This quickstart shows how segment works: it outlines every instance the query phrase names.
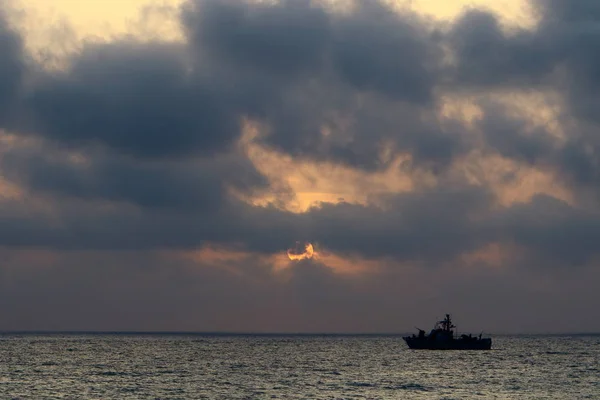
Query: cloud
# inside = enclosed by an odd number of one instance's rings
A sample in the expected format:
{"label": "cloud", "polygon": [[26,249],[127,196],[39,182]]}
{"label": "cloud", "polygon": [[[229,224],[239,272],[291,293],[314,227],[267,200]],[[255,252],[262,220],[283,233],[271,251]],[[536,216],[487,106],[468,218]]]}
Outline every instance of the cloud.
{"label": "cloud", "polygon": [[[468,293],[493,293],[491,305],[513,290],[516,305],[530,298],[552,299],[551,289],[565,296],[581,290],[592,293],[585,279],[560,288],[565,271],[579,277],[597,274],[598,251],[594,244],[600,236],[597,88],[595,46],[598,9],[593,2],[540,1],[533,3],[541,18],[529,29],[503,27],[493,13],[474,9],[447,23],[426,18],[410,10],[397,11],[377,1],[357,2],[351,10],[338,12],[312,1],[283,0],[275,3],[219,0],[189,0],[178,11],[186,41],[173,43],[118,37],[106,43],[84,43],[63,70],[49,71],[26,60],[19,35],[0,23],[0,114],[1,135],[0,172],[22,195],[0,200],[0,250],[13,260],[0,270],[4,276],[31,276],[30,296],[18,281],[4,281],[3,299],[23,300],[23,307],[7,315],[10,327],[103,329],[204,329],[363,330],[356,313],[379,330],[402,326],[388,323],[400,301],[404,314],[416,319],[421,311],[433,312],[449,295],[458,309],[472,310]],[[294,166],[309,162],[313,171],[336,171],[336,179],[357,183],[352,193],[361,193],[361,201],[322,202],[296,213],[278,203],[257,206],[256,198],[290,199],[295,195],[275,165],[260,164],[254,151],[272,154]],[[297,241],[309,242],[337,263],[380,265],[351,274],[336,273],[325,257],[278,268],[271,256],[282,253]],[[502,96],[535,92],[552,111],[551,123],[542,123]],[[544,176],[543,190],[534,188],[510,201],[500,198],[504,187]],[[247,255],[222,261],[180,257],[212,246]],[[444,113],[444,105],[468,97],[474,118]],[[369,178],[389,175],[392,179],[403,173],[410,183],[401,186],[368,185]],[[79,298],[99,316],[95,322],[73,308],[73,298]],[[153,324],[149,309],[166,317],[175,309],[171,323]],[[203,315],[202,323],[187,322],[196,311]],[[27,312],[36,316],[37,324],[22,319]],[[73,311],[83,322],[71,318],[60,309]],[[563,303],[573,308],[580,303],[570,298]],[[170,300],[159,305],[157,292]],[[99,281],[98,291],[83,292]],[[415,298],[423,307],[413,311]],[[109,311],[124,310],[114,318]],[[550,281],[540,288],[541,277]]]}
{"label": "cloud", "polygon": [[229,189],[234,188],[241,194],[268,187],[268,183],[243,154],[235,153],[191,160],[150,162],[102,152],[93,152],[76,156],[49,146],[42,146],[38,148],[16,147],[5,153],[0,164],[5,175],[35,191],[81,200],[122,202],[149,209],[164,209],[212,212],[219,209],[221,203],[226,201]]}
{"label": "cloud", "polygon": [[436,74],[436,69],[440,66],[441,50],[435,36],[426,20],[408,11],[400,14],[378,2],[360,2],[356,4],[357,10],[348,18],[342,18],[337,22],[333,39],[332,50],[335,67],[345,80],[361,90],[382,93],[396,99],[417,103],[426,103],[432,100],[432,91],[439,78]]}
{"label": "cloud", "polygon": [[554,198],[544,195],[538,195],[532,199],[530,203],[512,207],[496,215],[494,219],[498,225],[502,227],[501,232],[507,242],[513,242],[529,252],[529,257],[527,261],[531,267],[540,268],[556,267],[561,268],[568,268],[586,265],[590,262],[597,262],[598,254],[595,243],[600,235],[600,213],[576,209]]}
{"label": "cloud", "polygon": [[[212,0],[189,2],[180,11],[189,41],[185,44],[141,43],[126,38],[103,44],[89,44],[72,56],[70,68],[56,73],[39,73],[32,87],[27,88],[24,106],[32,121],[16,132],[37,136],[46,152],[58,145],[55,155],[12,151],[4,155],[3,166],[6,175],[32,191],[69,200],[119,202],[147,209],[175,209],[201,215],[211,214],[211,223],[230,228],[210,235],[202,230],[183,243],[201,243],[207,240],[250,243],[262,249],[272,249],[240,233],[252,231],[247,225],[237,230],[218,222],[217,216],[260,226],[283,237],[281,224],[290,224],[307,236],[316,235],[340,252],[346,250],[339,232],[359,231],[355,224],[376,233],[370,240],[357,232],[347,247],[361,246],[364,253],[396,256],[406,248],[425,255],[424,247],[438,245],[440,257],[458,254],[473,247],[452,240],[481,234],[463,221],[467,214],[455,212],[446,225],[469,231],[455,236],[438,227],[429,233],[433,221],[446,224],[446,216],[426,207],[432,197],[436,204],[458,201],[437,190],[402,195],[384,212],[372,206],[324,205],[300,217],[272,208],[257,211],[230,196],[229,187],[246,192],[269,189],[267,183],[235,145],[241,136],[243,118],[257,119],[264,127],[257,141],[296,157],[343,163],[368,170],[389,165],[381,150],[386,147],[396,154],[409,153],[412,164],[433,170],[444,183],[444,171],[458,157],[473,150],[474,143],[461,131],[468,129],[461,121],[440,118],[433,96],[435,86],[447,80],[441,67],[441,47],[446,39],[459,57],[457,80],[472,78],[471,85],[499,85],[503,77],[517,76],[518,83],[552,69],[547,57],[538,60],[541,70],[519,57],[541,41],[538,31],[506,35],[492,14],[471,10],[454,23],[445,39],[442,30],[435,32],[435,24],[407,11],[396,13],[378,3],[361,4],[350,14],[336,14],[311,3],[284,1],[274,5]],[[570,160],[569,153],[581,151],[581,145],[574,141],[559,151],[546,133],[525,136],[526,124],[499,107],[486,107],[478,125],[490,150],[528,164],[553,165]],[[509,65],[496,65],[503,75],[493,79],[495,61],[484,57],[497,55],[505,50]],[[456,195],[467,204],[473,203],[472,190],[463,184]],[[561,168],[583,177],[591,163]],[[70,151],[83,151],[83,163],[62,157]],[[375,25],[373,15],[383,16],[383,23]],[[481,207],[491,207],[494,202],[487,198]],[[408,245],[395,246],[392,236]],[[537,30],[542,31],[549,22],[543,20]],[[475,78],[485,72],[492,80]],[[402,225],[411,227],[402,236]]]}
{"label": "cloud", "polygon": [[199,53],[220,59],[229,64],[238,64],[240,69],[253,68],[259,73],[280,75],[285,80],[302,71],[318,68],[322,62],[330,31],[330,17],[322,8],[311,6],[310,1],[304,0],[297,1],[285,0],[274,4],[211,0],[195,0],[183,5],[182,18],[188,37],[198,48]]}
{"label": "cloud", "polygon": [[571,2],[567,0],[534,0],[532,3],[542,15],[545,20],[552,21],[557,21],[570,23],[573,22],[592,22],[597,21],[600,17],[600,5],[592,0],[584,0],[576,2]]}
{"label": "cloud", "polygon": [[0,60],[0,127],[5,127],[12,119],[12,115],[16,110],[16,103],[26,66],[23,53],[23,45],[21,37],[9,27],[4,14],[2,3],[0,3],[0,52],[3,56]]}
{"label": "cloud", "polygon": [[555,66],[552,49],[547,47],[543,39],[534,32],[520,28],[515,28],[510,33],[506,33],[501,26],[498,16],[492,13],[475,9],[463,13],[452,27],[448,35],[447,39],[455,52],[456,63],[455,78],[456,84],[460,86],[467,84],[471,87],[491,86],[502,87],[535,86],[543,84]]}
{"label": "cloud", "polygon": [[[223,79],[234,83],[235,88],[231,92],[240,108],[239,112],[262,123],[266,127],[262,141],[271,147],[299,157],[322,160],[332,159],[350,165],[373,169],[387,166],[380,159],[381,145],[391,143],[402,149],[415,150],[429,163],[439,155],[444,162],[459,152],[462,137],[453,130],[437,126],[428,107],[432,101],[432,91],[438,77],[436,73],[441,57],[441,49],[429,26],[414,13],[398,14],[379,2],[359,3],[356,10],[348,15],[329,12],[310,1],[282,1],[275,4],[207,0],[190,2],[183,8],[182,18],[194,54],[203,61],[217,67]],[[400,133],[400,122],[408,128]]]}
{"label": "cloud", "polygon": [[509,109],[482,103],[483,115],[479,127],[484,134],[491,149],[505,156],[555,171],[577,195],[582,203],[596,202],[598,198],[595,188],[599,176],[597,150],[598,146],[597,131],[599,104],[595,95],[600,83],[595,73],[599,60],[592,49],[597,46],[597,4],[588,1],[574,2],[559,0],[531,1],[539,17],[537,26],[529,30],[501,29],[496,16],[488,12],[476,10],[465,13],[449,31],[449,42],[456,50],[457,61],[453,80],[456,87],[467,87],[472,91],[529,91],[536,90],[558,94],[559,101],[554,106],[558,111],[554,123],[560,125],[564,136],[559,139],[546,125],[532,129],[529,119],[517,115]]}
{"label": "cloud", "polygon": [[106,146],[123,154],[149,158],[163,158],[183,156],[194,154],[208,154],[228,148],[239,134],[239,122],[209,78],[201,79],[187,71],[183,53],[175,45],[157,44],[145,44],[127,41],[115,43],[90,45],[72,59],[72,65],[67,71],[42,78],[42,82],[27,95],[26,102],[34,121],[32,130],[37,134],[64,144],[77,147],[95,145]]}
{"label": "cloud", "polygon": [[[67,206],[54,206],[54,215],[36,214],[10,218],[6,215],[0,234],[5,245],[80,250],[119,249],[123,250],[178,249],[192,250],[214,242],[233,247],[240,246],[251,252],[268,254],[281,253],[296,240],[310,240],[323,244],[325,250],[347,257],[358,255],[370,259],[386,259],[432,267],[458,262],[462,256],[492,243],[515,245],[528,251],[533,264],[542,263],[562,268],[585,265],[597,257],[594,238],[598,237],[600,220],[596,214],[583,212],[547,196],[538,196],[523,205],[493,209],[493,198],[484,191],[474,187],[458,189],[442,188],[438,190],[396,195],[389,199],[385,210],[378,207],[344,204],[326,204],[302,214],[295,214],[272,208],[256,208],[240,203],[226,203],[212,209],[199,202],[199,208],[186,211],[185,205],[170,209],[150,208],[137,212],[125,207],[108,209],[100,205],[74,203]],[[14,209],[6,214],[18,215]]]}

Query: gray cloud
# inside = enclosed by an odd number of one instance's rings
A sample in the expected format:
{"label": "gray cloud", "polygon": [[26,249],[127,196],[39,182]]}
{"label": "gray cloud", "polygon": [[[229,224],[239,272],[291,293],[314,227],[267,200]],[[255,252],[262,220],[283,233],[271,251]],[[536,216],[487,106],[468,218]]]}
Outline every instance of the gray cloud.
{"label": "gray cloud", "polygon": [[335,66],[341,73],[342,77],[356,87],[363,90],[371,90],[388,95],[395,99],[418,103],[425,103],[431,101],[433,87],[438,81],[440,76],[436,74],[442,52],[436,40],[425,20],[407,11],[403,14],[398,14],[382,4],[375,2],[357,2],[357,11],[351,17],[337,21],[332,51]]}
{"label": "gray cloud", "polygon": [[358,94],[354,91],[325,84],[321,86],[307,84],[307,86],[287,92],[279,105],[272,108],[266,118],[271,133],[261,141],[267,146],[300,158],[324,161],[332,161],[370,171],[387,167],[391,160],[385,160],[380,157],[383,144],[391,146],[394,152],[408,152],[414,155],[414,165],[419,166],[444,168],[456,157],[468,149],[464,126],[457,121],[446,125],[440,123],[433,110],[412,104],[390,102],[369,94]]}
{"label": "gray cloud", "polygon": [[514,31],[508,35],[503,31],[498,18],[495,14],[478,10],[473,10],[465,13],[455,22],[448,35],[447,39],[456,53],[457,63],[456,69],[453,73],[455,82],[459,87],[463,85],[482,86],[511,87],[539,85],[545,82],[547,77],[556,67],[555,48],[547,43],[544,37],[536,32],[521,30]]}
{"label": "gray cloud", "polygon": [[[309,2],[285,1],[277,5],[251,5],[247,3],[211,0],[186,2],[180,13],[189,41],[187,45],[139,43],[127,38],[106,44],[88,44],[70,59],[70,67],[66,72],[36,75],[35,86],[27,90],[24,107],[26,113],[18,132],[34,134],[67,146],[79,148],[103,147],[136,157],[157,158],[204,155],[227,150],[240,135],[240,121],[246,117],[257,119],[268,127],[270,134],[262,139],[266,144],[296,156],[322,160],[330,159],[366,169],[385,167],[379,156],[382,143],[395,144],[398,150],[415,151],[415,161],[445,165],[464,148],[458,126],[451,129],[440,127],[430,106],[441,52],[426,23],[421,24],[414,14],[399,15],[375,2],[363,5],[350,16],[335,15]],[[375,23],[374,15],[382,17],[381,23]],[[220,23],[234,19],[237,23]],[[325,136],[323,129],[333,133]]]}
{"label": "gray cloud", "polygon": [[542,126],[531,132],[526,121],[508,113],[505,108],[484,104],[484,116],[479,126],[486,138],[490,150],[511,158],[554,171],[576,195],[582,203],[595,208],[600,197],[596,188],[600,174],[598,152],[600,144],[597,133],[600,107],[596,94],[600,85],[596,72],[600,66],[596,51],[600,38],[598,34],[598,4],[592,1],[540,0],[531,2],[540,19],[538,25],[530,30],[514,29],[508,32],[501,30],[497,17],[490,13],[476,10],[465,13],[450,30],[448,38],[450,45],[455,48],[458,59],[457,68],[452,72],[454,85],[476,91],[499,89],[520,90],[542,89],[557,92],[560,97],[559,103],[554,105],[562,109],[558,119],[565,130],[566,139],[560,142]]}
{"label": "gray cloud", "polygon": [[[457,120],[439,121],[432,98],[433,88],[447,78],[439,67],[439,40],[450,40],[460,61],[455,79],[472,78],[471,85],[498,85],[506,77],[507,83],[524,82],[554,69],[553,57],[541,57],[536,64],[519,54],[563,54],[546,43],[542,34],[554,20],[546,16],[537,30],[509,36],[501,31],[494,15],[472,10],[456,21],[445,39],[431,34],[435,25],[408,13],[398,14],[377,3],[361,4],[353,14],[336,15],[307,2],[284,1],[276,5],[208,0],[188,2],[180,14],[189,39],[188,46],[119,40],[104,45],[89,45],[73,56],[70,70],[54,75],[41,75],[24,102],[34,122],[26,129],[48,143],[82,150],[90,159],[85,163],[74,163],[55,155],[10,151],[2,161],[6,176],[51,200],[53,195],[78,206],[57,208],[61,225],[45,219],[39,235],[34,232],[35,221],[22,221],[22,234],[4,236],[9,242],[72,248],[150,248],[154,246],[190,248],[206,242],[242,243],[261,252],[279,251],[298,238],[314,238],[340,252],[356,251],[367,256],[435,260],[454,257],[491,241],[503,241],[498,232],[480,221],[497,219],[488,188],[474,189],[464,185],[449,193],[446,188],[394,197],[387,212],[373,207],[326,204],[299,217],[273,208],[255,208],[230,198],[225,188],[232,187],[247,193],[267,187],[267,182],[232,145],[240,135],[240,121],[245,115],[261,120],[271,131],[262,142],[300,157],[337,161],[368,169],[387,165],[378,157],[381,144],[412,153],[414,163],[441,174],[454,157],[472,148]],[[507,116],[507,110],[487,104],[480,126],[490,150],[514,159],[553,168],[590,183],[596,180],[595,163],[583,151],[589,134],[570,139],[564,148],[558,148],[546,131],[525,135],[525,122]],[[124,208],[97,215],[93,211],[103,202],[124,204]],[[489,58],[506,54],[505,66]],[[473,224],[470,210],[478,210],[480,220]],[[520,226],[504,234],[519,238]],[[129,206],[140,207],[140,214],[129,215]],[[122,234],[112,234],[111,222],[118,225]],[[384,22],[375,24],[374,14],[382,16]]]}
{"label": "gray cloud", "polygon": [[211,55],[228,63],[238,64],[240,69],[247,68],[256,69],[258,73],[275,74],[283,74],[285,80],[289,80],[290,76],[305,70],[318,69],[323,60],[325,47],[330,37],[330,18],[323,9],[311,6],[310,0],[284,0],[275,5],[267,4],[250,4],[245,2],[212,0],[195,0],[184,4],[182,17],[189,39],[202,47],[198,48],[203,55]]}
{"label": "gray cloud", "polygon": [[576,209],[561,201],[546,195],[537,195],[529,203],[514,206],[495,215],[493,221],[500,229],[500,236],[508,243],[513,243],[517,244],[530,253],[527,259],[531,267],[540,268],[556,267],[563,268],[585,265],[598,257],[597,242],[600,237],[600,213]]}
{"label": "gray cloud", "polygon": [[397,195],[390,199],[388,210],[342,203],[337,205],[326,204],[301,215],[282,212],[273,208],[256,208],[240,203],[225,202],[215,209],[206,206],[196,211],[150,209],[146,212],[134,212],[129,208],[106,209],[96,205],[72,203],[55,207],[56,215],[18,213],[19,208],[5,210],[0,238],[5,245],[24,247],[41,247],[68,250],[106,250],[194,249],[210,242],[266,254],[281,253],[295,240],[308,240],[323,244],[324,250],[347,256],[359,256],[376,259],[381,258],[413,262],[432,267],[454,262],[463,254],[477,250],[490,243],[516,245],[528,252],[530,266],[561,268],[584,266],[598,255],[595,244],[600,234],[600,217],[595,213],[580,210],[547,196],[536,196],[530,202],[505,208],[493,208],[491,195],[478,188],[461,188]]}
{"label": "gray cloud", "polygon": [[26,67],[23,52],[23,45],[21,37],[11,29],[6,21],[1,2],[0,5],[0,53],[2,56],[0,59],[0,127],[4,126],[12,120],[12,115],[16,110],[16,102],[18,93],[23,76]]}
{"label": "gray cloud", "polygon": [[[448,28],[409,12],[396,13],[376,1],[359,2],[354,14],[336,14],[308,1],[285,0],[275,5],[251,4],[240,1],[190,0],[179,10],[187,44],[142,43],[125,37],[106,44],[84,44],[82,51],[71,56],[68,70],[52,73],[26,67],[20,37],[0,24],[0,111],[0,124],[33,141],[2,150],[1,175],[25,189],[27,199],[0,201],[0,244],[7,255],[44,247],[58,259],[49,273],[39,271],[36,262],[22,273],[38,274],[27,291],[5,271],[29,263],[25,256],[0,269],[3,299],[19,299],[20,310],[6,313],[7,326],[88,329],[169,329],[277,329],[362,330],[356,312],[381,330],[397,327],[387,323],[398,308],[398,288],[405,288],[404,302],[417,295],[430,313],[449,295],[458,309],[470,310],[469,295],[457,296],[458,292],[494,293],[490,305],[511,290],[519,301],[532,297],[552,300],[552,294],[532,293],[536,277],[542,273],[560,280],[562,271],[594,275],[600,226],[597,197],[582,206],[587,191],[595,192],[599,178],[596,55],[598,12],[595,2],[537,1],[542,22],[532,30],[503,31],[495,15],[478,10],[465,13]],[[386,208],[342,203],[321,205],[301,214],[247,204],[230,195],[229,187],[246,194],[269,189],[268,183],[237,146],[244,117],[257,121],[267,128],[259,143],[297,158],[327,161],[371,171],[391,165],[381,157],[381,146],[390,145],[394,153],[411,153],[414,166],[435,174],[439,186],[376,199]],[[567,137],[563,144],[542,127],[531,132],[526,122],[495,103],[481,101],[483,116],[475,125],[484,138],[483,154],[494,154],[555,172],[574,191],[576,206],[540,195],[525,203],[504,207],[497,204],[490,186],[469,186],[463,178],[448,175],[446,166],[479,145],[462,121],[438,117],[439,92],[458,90],[477,92],[538,88],[559,91]],[[297,240],[315,241],[336,255],[381,260],[382,271],[361,281],[341,278],[317,262],[300,263],[290,269],[287,284],[277,280],[260,256],[284,251]],[[252,252],[251,259],[221,268],[205,268],[177,261],[171,276],[166,272],[168,261],[156,255],[164,250],[191,250],[209,243]],[[502,278],[490,272],[452,275],[460,269],[461,256],[492,243],[517,247],[519,253]],[[449,285],[427,299],[416,289],[433,274]],[[177,308],[174,325],[153,325],[144,309],[167,315]],[[452,68],[442,66],[442,46],[453,49],[458,63]],[[97,326],[70,302],[79,297],[97,317]],[[406,264],[424,266],[405,286]],[[198,306],[203,314],[203,324],[186,323]],[[246,316],[272,310],[255,325]],[[158,305],[156,293],[163,291],[171,301]],[[70,309],[82,322],[60,313],[58,309]],[[218,322],[224,313],[240,324]],[[85,155],[80,161],[65,156],[71,151]],[[30,324],[23,315],[34,315],[39,324]],[[404,314],[418,318],[408,305]],[[26,118],[8,119],[15,111]],[[97,291],[82,292],[100,282]],[[596,298],[583,281],[589,299]],[[123,309],[117,318],[108,311]],[[299,319],[286,318],[286,309]],[[502,285],[484,284],[490,279]]]}
{"label": "gray cloud", "polygon": [[124,202],[140,207],[188,210],[201,210],[211,212],[220,208],[222,203],[226,202],[227,188],[232,187],[243,193],[249,194],[254,190],[268,188],[268,182],[242,153],[222,154],[211,157],[194,160],[148,162],[100,152],[90,153],[88,159],[74,160],[66,158],[63,154],[50,147],[39,149],[12,149],[5,153],[0,164],[5,175],[35,191],[86,200],[100,200]]}
{"label": "gray cloud", "polygon": [[491,151],[512,159],[531,165],[547,163],[554,153],[559,150],[558,140],[543,127],[537,127],[533,130],[529,129],[528,122],[522,118],[509,116],[509,111],[506,106],[491,102],[482,105],[484,117],[476,123],[478,129],[482,132]]}
{"label": "gray cloud", "polygon": [[546,21],[558,21],[570,23],[573,22],[597,22],[600,17],[600,7],[597,2],[590,0],[583,0],[575,2],[567,0],[533,0],[532,3]]}
{"label": "gray cloud", "polygon": [[350,204],[324,205],[321,209],[315,210],[308,216],[314,224],[314,231],[310,233],[320,242],[325,243],[333,250],[344,253],[352,253],[359,249],[359,253],[368,257],[389,256],[405,261],[418,261],[430,265],[452,259],[458,255],[476,248],[493,239],[491,232],[485,232],[484,227],[472,221],[475,215],[489,209],[491,198],[486,191],[473,187],[451,188],[442,188],[431,191],[426,191],[394,196],[388,199],[386,211],[376,207],[364,207]]}
{"label": "gray cloud", "polygon": [[530,89],[535,88],[558,91],[564,96],[566,113],[578,119],[598,123],[598,111],[600,104],[595,95],[600,83],[595,73],[600,65],[600,59],[594,50],[598,47],[600,38],[597,31],[597,4],[593,1],[537,0],[532,2],[540,20],[538,26],[531,30],[517,29],[507,32],[501,28],[497,17],[492,13],[476,10],[466,12],[449,30],[448,43],[456,50],[457,66],[451,73],[453,84],[462,89],[464,85],[475,90],[486,88]]}
{"label": "gray cloud", "polygon": [[[454,132],[447,132],[432,122],[434,118],[427,106],[433,101],[432,91],[437,81],[441,50],[429,26],[417,15],[412,13],[398,14],[378,2],[357,3],[358,9],[348,16],[329,13],[309,1],[283,1],[276,4],[250,5],[244,2],[205,0],[189,2],[183,9],[182,18],[194,55],[219,70],[223,80],[233,82],[230,101],[240,106],[239,112],[257,119],[268,126],[270,134],[263,139],[266,144],[295,156],[323,160],[329,159],[366,169],[378,168],[387,165],[379,160],[381,142],[394,143],[400,149],[415,150],[424,161],[431,162],[442,153],[441,160],[446,161],[460,152],[462,137]],[[332,134],[324,135],[323,128],[327,128]]]}
{"label": "gray cloud", "polygon": [[176,46],[153,43],[145,44],[124,41],[115,43],[88,46],[73,58],[71,68],[66,72],[47,77],[28,94],[26,102],[33,115],[33,132],[71,146],[105,145],[122,153],[143,157],[174,157],[195,154],[207,154],[226,149],[239,134],[239,121],[209,77],[202,79],[187,70],[183,52]]}

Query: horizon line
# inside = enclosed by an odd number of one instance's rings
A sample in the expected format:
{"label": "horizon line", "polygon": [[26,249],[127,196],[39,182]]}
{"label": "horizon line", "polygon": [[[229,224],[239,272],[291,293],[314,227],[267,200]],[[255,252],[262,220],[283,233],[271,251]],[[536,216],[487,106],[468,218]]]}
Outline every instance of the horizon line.
{"label": "horizon line", "polygon": [[[397,336],[410,335],[415,332],[310,332],[276,332],[230,331],[183,331],[151,330],[147,331],[143,330],[43,330],[0,330],[0,335],[32,335],[39,334],[58,335],[62,334],[67,335],[163,335],[229,336]],[[484,330],[483,335],[506,336],[600,336],[600,332],[509,332],[486,333]]]}

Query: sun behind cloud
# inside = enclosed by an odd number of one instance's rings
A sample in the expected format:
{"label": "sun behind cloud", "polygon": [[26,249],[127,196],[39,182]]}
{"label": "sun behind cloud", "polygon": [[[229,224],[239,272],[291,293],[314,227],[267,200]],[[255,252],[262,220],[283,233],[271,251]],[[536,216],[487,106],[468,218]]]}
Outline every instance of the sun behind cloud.
{"label": "sun behind cloud", "polygon": [[287,250],[287,255],[291,261],[298,261],[313,258],[316,254],[313,245],[310,243],[304,243],[304,249],[299,248],[300,246],[299,242],[297,242],[296,248],[290,249]]}

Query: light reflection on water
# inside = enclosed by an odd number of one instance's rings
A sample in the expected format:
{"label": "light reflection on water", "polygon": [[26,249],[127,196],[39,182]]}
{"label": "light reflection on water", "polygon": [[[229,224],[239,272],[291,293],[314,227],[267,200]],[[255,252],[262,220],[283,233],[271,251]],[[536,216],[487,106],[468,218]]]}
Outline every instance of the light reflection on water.
{"label": "light reflection on water", "polygon": [[409,350],[400,336],[335,336],[103,335],[6,335],[0,336],[0,398],[37,399],[41,398],[152,399],[456,399],[472,398],[493,399],[600,399],[600,336],[493,336],[493,351],[427,351]]}

